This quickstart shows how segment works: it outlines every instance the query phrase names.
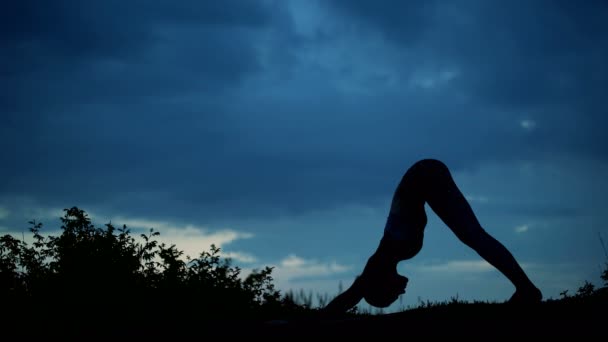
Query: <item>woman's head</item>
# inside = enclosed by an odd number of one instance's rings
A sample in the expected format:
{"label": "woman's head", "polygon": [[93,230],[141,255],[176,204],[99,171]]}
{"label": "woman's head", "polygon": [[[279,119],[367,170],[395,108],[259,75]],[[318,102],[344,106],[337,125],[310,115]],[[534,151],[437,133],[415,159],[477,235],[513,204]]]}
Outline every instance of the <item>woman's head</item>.
{"label": "woman's head", "polygon": [[398,299],[399,295],[404,293],[408,282],[408,278],[401,275],[396,272],[389,272],[382,274],[382,276],[371,279],[367,279],[364,289],[363,297],[367,303],[373,306],[381,308],[385,308],[389,306]]}

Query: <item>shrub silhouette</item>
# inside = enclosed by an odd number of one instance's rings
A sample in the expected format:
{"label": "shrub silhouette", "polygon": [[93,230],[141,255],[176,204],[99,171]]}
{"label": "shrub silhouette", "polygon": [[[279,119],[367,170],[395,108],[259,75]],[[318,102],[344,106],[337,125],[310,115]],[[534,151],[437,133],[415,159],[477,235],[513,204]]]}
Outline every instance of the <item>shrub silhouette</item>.
{"label": "shrub silhouette", "polygon": [[74,207],[64,210],[60,235],[46,237],[41,234],[42,223],[30,221],[34,242],[30,245],[9,235],[0,237],[0,299],[14,316],[31,317],[33,313],[52,316],[60,311],[62,321],[91,325],[106,324],[110,316],[127,317],[128,325],[146,321],[146,317],[154,317],[164,322],[230,318],[267,318],[279,313],[295,312],[302,307],[283,297],[274,287],[271,267],[255,270],[245,277],[241,277],[241,269],[232,265],[230,260],[219,257],[220,249],[212,244],[210,251],[203,251],[197,258],[182,260],[183,253],[173,245],[168,246],[155,240],[160,233],[152,229],[146,234],[140,234],[142,243],[135,240],[126,226],[117,229],[109,222],[104,229],[94,227],[85,211]]}

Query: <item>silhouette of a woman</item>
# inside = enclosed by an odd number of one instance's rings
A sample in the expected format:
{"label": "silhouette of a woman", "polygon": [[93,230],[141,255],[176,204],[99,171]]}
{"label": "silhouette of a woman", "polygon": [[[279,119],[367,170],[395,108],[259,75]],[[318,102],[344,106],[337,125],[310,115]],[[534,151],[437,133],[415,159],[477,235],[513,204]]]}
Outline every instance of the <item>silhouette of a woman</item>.
{"label": "silhouette of a woman", "polygon": [[531,281],[506,247],[487,233],[481,226],[469,204],[456,185],[447,166],[440,161],[433,159],[423,159],[413,164],[403,176],[394,194],[382,238],[376,251],[368,260],[361,275],[357,277],[350,287],[331,301],[324,309],[325,312],[338,313],[347,311],[363,299],[371,305],[382,308],[390,305],[404,292],[409,279],[397,273],[397,263],[414,257],[422,249],[424,232],[427,221],[424,206],[426,202],[430,207],[461,241],[471,248],[508,278],[516,288],[508,303],[533,303],[542,301],[542,293]]}

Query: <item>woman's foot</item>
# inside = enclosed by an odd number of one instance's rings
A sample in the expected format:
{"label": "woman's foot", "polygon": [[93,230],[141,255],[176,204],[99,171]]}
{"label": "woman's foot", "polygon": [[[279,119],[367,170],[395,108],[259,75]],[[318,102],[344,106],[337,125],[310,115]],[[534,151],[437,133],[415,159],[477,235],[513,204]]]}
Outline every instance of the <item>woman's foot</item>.
{"label": "woman's foot", "polygon": [[518,289],[512,296],[507,303],[512,304],[529,304],[540,303],[542,300],[542,292],[537,288],[533,286],[533,287],[524,290]]}

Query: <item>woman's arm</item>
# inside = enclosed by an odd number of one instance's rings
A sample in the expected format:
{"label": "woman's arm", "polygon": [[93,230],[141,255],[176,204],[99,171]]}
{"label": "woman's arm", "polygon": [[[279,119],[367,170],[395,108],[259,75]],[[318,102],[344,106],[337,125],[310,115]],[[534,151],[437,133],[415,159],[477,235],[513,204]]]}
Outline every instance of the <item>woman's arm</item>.
{"label": "woman's arm", "polygon": [[363,297],[362,282],[360,276],[358,276],[350,287],[346,290],[337,296],[330,302],[325,306],[322,311],[327,314],[341,314],[346,312],[353,307],[359,303]]}

